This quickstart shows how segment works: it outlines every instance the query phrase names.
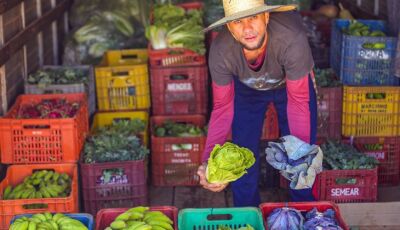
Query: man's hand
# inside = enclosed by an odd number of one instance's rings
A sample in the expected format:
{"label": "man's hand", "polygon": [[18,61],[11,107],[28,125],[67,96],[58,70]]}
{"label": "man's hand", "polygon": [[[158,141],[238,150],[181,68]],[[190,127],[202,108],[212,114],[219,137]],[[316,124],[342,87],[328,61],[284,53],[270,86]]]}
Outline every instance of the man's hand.
{"label": "man's hand", "polygon": [[202,164],[198,169],[197,174],[199,175],[200,179],[200,183],[203,187],[204,188],[213,192],[220,192],[226,188],[228,184],[229,183],[223,184],[212,184],[207,182],[206,175],[206,165]]}

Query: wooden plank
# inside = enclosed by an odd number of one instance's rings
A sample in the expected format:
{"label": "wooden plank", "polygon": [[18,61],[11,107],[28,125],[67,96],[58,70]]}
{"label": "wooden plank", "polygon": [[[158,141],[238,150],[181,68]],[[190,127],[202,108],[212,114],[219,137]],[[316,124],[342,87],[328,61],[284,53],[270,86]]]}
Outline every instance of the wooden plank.
{"label": "wooden plank", "polygon": [[12,8],[22,2],[24,1],[22,0],[0,0],[0,14],[1,14]]}
{"label": "wooden plank", "polygon": [[49,26],[54,21],[63,16],[65,11],[67,10],[71,3],[71,0],[64,0],[61,4],[54,8],[53,10],[46,13],[40,18],[30,25],[26,27],[26,29],[17,34],[17,35],[4,45],[0,50],[0,65],[4,64],[10,57],[14,53],[18,50],[34,35],[35,35],[45,28]]}
{"label": "wooden plank", "polygon": [[5,69],[5,65],[1,66],[0,67],[0,115],[4,115],[7,110],[6,91],[6,84]]}

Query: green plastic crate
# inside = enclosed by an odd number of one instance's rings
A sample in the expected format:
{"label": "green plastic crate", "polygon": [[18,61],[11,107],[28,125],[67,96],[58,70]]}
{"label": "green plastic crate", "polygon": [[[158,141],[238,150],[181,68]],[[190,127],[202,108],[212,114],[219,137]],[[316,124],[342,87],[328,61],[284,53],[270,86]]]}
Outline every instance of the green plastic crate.
{"label": "green plastic crate", "polygon": [[246,226],[246,224],[250,224],[255,230],[265,230],[263,223],[262,214],[258,208],[208,208],[204,209],[184,209],[180,211],[178,217],[179,229],[186,230],[217,230],[220,225],[228,226],[234,229]]}

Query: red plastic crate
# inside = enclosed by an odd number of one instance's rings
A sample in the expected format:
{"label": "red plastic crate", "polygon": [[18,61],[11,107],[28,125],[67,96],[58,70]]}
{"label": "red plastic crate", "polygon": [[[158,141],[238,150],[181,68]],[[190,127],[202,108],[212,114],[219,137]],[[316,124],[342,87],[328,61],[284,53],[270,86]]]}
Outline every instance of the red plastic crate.
{"label": "red plastic crate", "polygon": [[[399,172],[400,160],[400,137],[367,137],[363,138],[361,137],[353,138],[353,146],[360,151],[367,155],[372,156],[379,160],[378,171],[378,185],[390,185],[395,186],[399,184],[400,180]],[[377,147],[374,149],[368,148],[370,147]]]}
{"label": "red plastic crate", "polygon": [[[6,177],[0,184],[0,230],[7,230],[11,220],[15,215],[26,214],[49,212],[75,213],[79,212],[78,183],[78,170],[76,164],[37,164],[33,165],[12,165],[8,167]],[[53,170],[60,173],[66,173],[72,178],[71,191],[69,197],[59,198],[26,199],[8,200],[2,200],[3,192],[8,185],[16,186],[18,184],[23,182],[24,178],[31,175],[35,171],[44,169],[49,170]],[[47,208],[33,209],[28,209],[24,206],[31,204],[42,204],[47,205]]]}
{"label": "red plastic crate", "polygon": [[[106,163],[85,164],[80,163],[84,208],[85,212],[95,215],[101,209],[107,208],[130,207],[140,205],[147,205],[148,200],[147,185],[146,160],[141,160],[137,161],[114,162]],[[102,182],[103,172],[112,169],[121,169],[121,182],[112,182],[106,183]]]}
{"label": "red plastic crate", "polygon": [[[204,150],[206,138],[205,136],[197,137],[157,137],[153,135],[151,136],[152,143],[152,172],[153,184],[157,186],[198,185],[197,169],[201,163],[201,156]],[[205,117],[201,115],[180,115],[178,116],[155,116],[151,118],[151,130],[153,131],[155,126],[160,125],[168,120],[181,123],[187,123],[196,125],[202,128],[205,124]],[[182,144],[187,144],[192,148],[182,149],[177,148]]]}
{"label": "red plastic crate", "polygon": [[197,174],[198,167],[200,166],[200,163],[186,163],[164,164],[152,163],[152,184],[155,186],[199,186],[199,178]]}
{"label": "red plastic crate", "polygon": [[[88,113],[86,95],[83,92],[74,94],[57,94],[35,95],[19,95],[15,103],[4,117],[0,119],[0,130],[1,162],[5,164],[60,163],[75,163],[79,160],[80,152],[89,129],[88,122]],[[15,118],[20,106],[39,103],[42,99],[55,99],[63,98],[70,102],[80,102],[80,107],[74,118],[48,119],[19,119]]]}
{"label": "red plastic crate", "polygon": [[335,204],[331,202],[290,202],[286,203],[263,203],[259,206],[261,210],[266,230],[268,230],[268,228],[266,220],[271,212],[275,209],[278,208],[287,207],[294,208],[298,210],[303,213],[307,212],[311,210],[315,207],[318,211],[323,212],[327,210],[328,209],[332,209],[335,211],[335,215],[336,219],[339,224],[343,229],[344,230],[349,230],[348,226],[345,223],[340,213],[339,207]]}
{"label": "red plastic crate", "polygon": [[183,67],[161,68],[151,68],[150,72],[151,74],[151,91],[153,115],[166,115],[189,114],[207,114],[208,98],[207,90],[208,80],[208,71],[207,66],[203,65],[204,66]]}
{"label": "red plastic crate", "polygon": [[[96,226],[95,230],[103,230],[111,224],[116,217],[129,209],[130,208],[117,208],[115,209],[103,209],[98,212],[96,216]],[[178,215],[178,210],[176,207],[170,206],[156,206],[152,207],[149,207],[151,211],[160,211],[170,218],[174,223],[174,229],[176,230],[178,229],[177,225],[178,225],[177,219]]]}
{"label": "red plastic crate", "polygon": [[[148,46],[149,62],[151,67],[166,67],[187,66],[191,66],[206,65],[206,59],[205,55],[201,55],[195,52],[185,48],[171,48],[156,50],[155,51],[152,47],[150,43]],[[186,10],[200,10],[204,7],[202,2],[192,2],[188,3],[177,4]],[[150,17],[152,20],[152,12]]]}
{"label": "red plastic crate", "polygon": [[338,87],[324,88],[319,87],[317,91],[318,91],[318,114],[317,139],[340,139],[341,137],[342,111],[342,104],[343,92],[342,87]]}
{"label": "red plastic crate", "polygon": [[[275,140],[279,138],[279,128],[278,117],[277,112],[272,102],[268,106],[265,116],[262,132],[260,139],[263,140]],[[230,131],[227,138],[228,140],[232,140],[232,134]]]}
{"label": "red plastic crate", "polygon": [[[345,170],[329,170],[323,171],[320,175],[319,179],[320,195],[320,200],[324,200],[333,201],[339,203],[373,202],[377,200],[377,188],[378,178],[377,171],[378,173],[377,167],[373,169]],[[339,179],[355,179],[355,184],[340,184],[337,180]]]}

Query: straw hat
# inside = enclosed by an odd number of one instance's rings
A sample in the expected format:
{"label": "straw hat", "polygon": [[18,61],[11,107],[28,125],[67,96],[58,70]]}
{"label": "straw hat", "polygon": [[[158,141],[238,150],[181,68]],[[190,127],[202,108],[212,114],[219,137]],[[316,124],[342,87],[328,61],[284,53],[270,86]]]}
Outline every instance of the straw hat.
{"label": "straw hat", "polygon": [[235,20],[259,14],[265,12],[279,12],[293,10],[296,8],[296,5],[273,5],[269,6],[264,3],[264,0],[223,0],[223,5],[225,17],[212,24],[203,31],[208,31],[222,25]]}

